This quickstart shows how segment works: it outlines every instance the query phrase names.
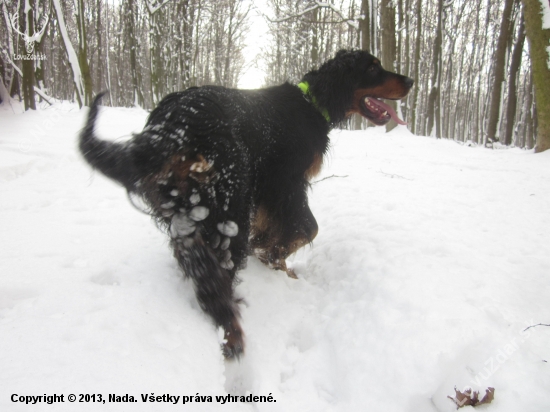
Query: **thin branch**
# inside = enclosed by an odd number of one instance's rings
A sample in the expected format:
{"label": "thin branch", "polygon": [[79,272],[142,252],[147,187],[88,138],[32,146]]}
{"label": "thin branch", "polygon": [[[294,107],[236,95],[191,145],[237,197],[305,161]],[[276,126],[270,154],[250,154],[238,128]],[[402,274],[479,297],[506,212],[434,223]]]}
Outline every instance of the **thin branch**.
{"label": "thin branch", "polygon": [[395,174],[387,173],[383,172],[380,168],[380,171],[378,171],[384,175],[389,176],[391,178],[398,178],[407,180],[411,181],[414,179],[406,178],[406,177]]}
{"label": "thin branch", "polygon": [[313,185],[328,179],[333,178],[345,178],[349,176],[347,175],[341,175],[343,176],[336,175],[332,175],[324,178],[311,183]]}
{"label": "thin branch", "polygon": [[272,23],[280,23],[295,18],[300,17],[314,10],[324,8],[328,8],[334,11],[337,15],[341,17],[342,21],[346,23],[357,30],[359,29],[359,23],[353,19],[345,17],[341,11],[337,7],[330,3],[326,2],[316,1],[314,6],[312,6],[298,13],[281,18],[277,19],[272,19],[267,16],[265,16],[268,21]]}
{"label": "thin branch", "polygon": [[301,20],[305,23],[312,24],[316,24],[320,25],[325,24],[340,24],[345,22],[347,23],[349,19],[344,19],[346,20],[341,20],[325,21],[321,21],[305,20]]}
{"label": "thin branch", "polygon": [[545,326],[550,327],[550,324],[546,324],[538,323],[540,324],[532,325],[523,330],[524,331],[525,331],[531,328],[538,326]]}
{"label": "thin branch", "polygon": [[321,7],[317,4],[316,5],[302,11],[302,12],[282,18],[276,19],[272,19],[266,16],[266,17],[270,22],[274,23],[278,23],[286,21],[295,18],[299,17],[309,12],[317,9]]}

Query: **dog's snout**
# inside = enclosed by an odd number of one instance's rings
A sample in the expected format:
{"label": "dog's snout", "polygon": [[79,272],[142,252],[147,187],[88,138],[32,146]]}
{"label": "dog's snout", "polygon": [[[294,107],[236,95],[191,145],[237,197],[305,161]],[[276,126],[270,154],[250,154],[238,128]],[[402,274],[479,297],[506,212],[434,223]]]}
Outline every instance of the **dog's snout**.
{"label": "dog's snout", "polygon": [[414,80],[412,78],[406,77],[405,78],[404,82],[406,86],[410,89],[413,85],[414,84]]}

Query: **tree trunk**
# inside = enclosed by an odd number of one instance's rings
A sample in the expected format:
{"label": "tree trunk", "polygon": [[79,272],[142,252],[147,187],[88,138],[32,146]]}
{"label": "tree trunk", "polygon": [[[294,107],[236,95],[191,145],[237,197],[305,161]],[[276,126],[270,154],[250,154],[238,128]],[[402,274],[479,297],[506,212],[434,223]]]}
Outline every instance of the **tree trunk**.
{"label": "tree trunk", "polygon": [[504,145],[511,145],[513,140],[513,133],[515,122],[517,103],[517,79],[519,74],[525,37],[524,15],[522,10],[519,20],[518,37],[514,45],[511,61],[510,68],[508,92],[508,101],[506,113],[506,127],[503,142]]}
{"label": "tree trunk", "polygon": [[[109,24],[110,26],[109,17],[109,8],[108,4],[105,8],[105,19],[106,25],[105,23],[106,31],[106,49],[105,53],[106,57],[106,67],[107,71],[106,76],[106,81],[107,87],[109,91],[109,97],[111,106],[113,105],[113,101],[116,101],[114,94],[114,91],[111,84],[111,77],[110,54],[110,49],[109,45],[111,44],[110,39],[110,33]],[[100,90],[104,87],[100,86]]]}
{"label": "tree trunk", "polygon": [[180,67],[182,80],[182,89],[185,89],[190,86],[190,65],[192,49],[191,50],[193,29],[193,13],[189,13],[188,6],[188,0],[178,2],[178,7],[182,13],[183,23],[183,50]]}
{"label": "tree trunk", "polygon": [[[406,0],[405,9],[405,29],[406,35],[405,40],[405,52],[404,57],[405,61],[404,66],[404,72],[401,74],[411,77],[410,68],[411,57],[410,54],[411,37],[410,30],[410,15],[409,11],[411,6],[411,0]],[[405,100],[405,104],[403,108],[403,113],[404,119],[407,119],[409,113],[410,103],[410,93]]]}
{"label": "tree trunk", "polygon": [[[398,22],[397,26],[399,30],[398,29],[397,36],[396,61],[395,68],[398,73],[403,73],[403,67],[401,59],[401,52],[403,48],[403,26],[404,22],[403,11],[403,0],[397,0],[397,10]],[[394,6],[395,8],[395,1]]]}
{"label": "tree trunk", "polygon": [[150,31],[149,29],[150,40],[150,90],[153,106],[155,106],[160,100],[163,94],[163,84],[166,80],[164,78],[165,74],[163,69],[163,65],[161,57],[161,42],[160,13],[157,9],[154,13],[149,12]]}
{"label": "tree trunk", "polygon": [[227,41],[225,53],[224,71],[223,82],[223,86],[228,87],[232,87],[231,80],[231,71],[230,67],[233,42],[234,30],[235,32],[234,22],[237,4],[232,1],[229,5],[229,17],[227,37]]}
{"label": "tree trunk", "polygon": [[87,54],[87,43],[85,17],[84,0],[78,0],[78,8],[76,11],[76,20],[79,38],[79,46],[78,57],[79,65],[81,70],[84,88],[84,100],[83,104],[87,106],[91,104],[93,91],[92,80]]}
{"label": "tree trunk", "polygon": [[419,76],[419,71],[421,48],[422,24],[422,19],[421,8],[422,2],[421,0],[417,0],[416,7],[416,15],[417,23],[416,32],[415,47],[414,70],[414,74],[413,76],[415,83],[411,107],[411,129],[412,133],[417,133],[417,128],[416,126],[417,120],[418,98],[420,86],[421,84]]}
{"label": "tree trunk", "polygon": [[[8,56],[11,56],[10,59],[13,57],[14,52],[13,37],[13,33],[9,18],[6,2],[2,1],[2,10],[4,17],[7,30],[7,38],[8,42],[7,46]],[[12,97],[14,89],[13,85],[16,80],[17,82],[17,77],[15,73],[15,68],[6,62],[5,65],[3,77],[8,92]]]}
{"label": "tree trunk", "polygon": [[507,41],[509,36],[510,24],[510,20],[513,4],[515,0],[505,0],[504,11],[502,17],[498,41],[494,56],[494,76],[491,91],[491,96],[487,129],[487,145],[499,140],[499,126],[501,118],[501,113],[503,94],[503,86],[506,66],[505,65],[507,50]]}
{"label": "tree trunk", "polygon": [[[550,50],[550,27],[543,27],[543,23],[541,13],[543,3],[539,0],[523,0],[525,8],[525,20],[527,35],[529,42],[536,103],[537,113],[542,115],[537,118],[537,137],[536,141],[535,152],[541,152],[550,149]],[[546,6],[549,10],[548,0],[542,0],[547,2]]]}
{"label": "tree trunk", "polygon": [[434,49],[432,66],[433,74],[431,81],[429,98],[428,103],[428,119],[427,134],[430,136],[436,136],[437,138],[441,138],[441,121],[440,108],[441,104],[440,93],[442,62],[442,37],[443,31],[442,27],[443,17],[443,0],[438,0],[438,12],[436,34],[434,45]]}
{"label": "tree trunk", "polygon": [[[34,87],[35,82],[34,73],[34,59],[24,59],[22,62],[22,88],[25,111],[31,109],[36,110]],[[25,2],[21,2],[19,13],[19,27],[25,27],[25,33],[32,36],[34,32],[34,13],[32,8],[26,9],[25,6]],[[20,42],[20,55],[27,55],[27,51],[25,49],[25,42]]]}
{"label": "tree trunk", "polygon": [[4,83],[4,77],[5,67],[4,62],[1,55],[0,56],[0,104],[4,103],[6,104],[10,103],[11,97]]}
{"label": "tree trunk", "polygon": [[[97,0],[96,6],[97,22],[96,28],[97,46],[97,76],[96,87],[98,88],[98,92],[103,89],[102,80],[102,66],[103,62],[102,53],[103,52],[101,38],[102,40],[101,23],[101,17],[102,13],[101,8],[101,0]],[[107,46],[107,54],[108,52],[108,44]]]}
{"label": "tree trunk", "polygon": [[[382,0],[380,5],[381,9],[381,21],[382,43],[382,53],[381,58],[382,64],[388,71],[396,71],[396,39],[395,16],[395,8],[392,0]],[[388,132],[398,125],[392,120],[385,126]],[[394,110],[397,110],[397,102],[392,100],[387,102]]]}
{"label": "tree trunk", "polygon": [[319,57],[319,43],[318,24],[317,26],[318,19],[318,15],[319,9],[315,9],[312,13],[313,14],[312,19],[312,35],[311,46],[312,44],[311,51],[311,59],[312,67],[318,67]]}
{"label": "tree trunk", "polygon": [[525,147],[529,149],[533,149],[535,140],[534,138],[535,128],[534,116],[535,114],[535,109],[533,104],[534,100],[534,86],[532,69],[529,74],[529,80],[527,88],[527,93],[526,100],[523,112],[524,112],[525,124],[525,130],[526,138]]}
{"label": "tree trunk", "polygon": [[133,106],[144,107],[144,98],[141,89],[141,81],[138,70],[137,54],[137,44],[135,23],[137,16],[137,8],[135,4],[135,0],[127,0],[127,12],[125,22],[126,22],[127,38],[130,50],[130,67],[133,92]]}
{"label": "tree trunk", "polygon": [[370,28],[371,24],[370,17],[369,0],[361,0],[361,15],[365,17],[359,22],[361,41],[361,50],[371,50],[371,43]]}
{"label": "tree trunk", "polygon": [[70,41],[66,27],[62,9],[59,0],[53,0],[53,4],[56,12],[56,16],[63,42],[64,47],[67,55],[73,76],[73,81],[76,96],[79,107],[82,107],[85,101],[84,92],[84,86],[82,80],[82,76],[78,58]]}

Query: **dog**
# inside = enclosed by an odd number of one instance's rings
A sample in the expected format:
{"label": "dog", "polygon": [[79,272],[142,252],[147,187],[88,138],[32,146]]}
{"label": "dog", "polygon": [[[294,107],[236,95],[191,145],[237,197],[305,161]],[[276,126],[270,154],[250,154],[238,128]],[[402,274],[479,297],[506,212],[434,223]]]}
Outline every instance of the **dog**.
{"label": "dog", "polygon": [[248,255],[253,254],[271,268],[284,271],[291,277],[297,277],[286,265],[285,259],[317,236],[318,225],[308,205],[307,190],[312,179],[320,172],[329,144],[329,131],[353,114],[358,113],[376,125],[383,125],[392,119],[404,125],[391,107],[379,99],[400,99],[406,96],[413,84],[413,79],[383,69],[379,60],[367,52],[342,50],[316,70],[309,71],[298,85],[288,83],[258,90],[239,90],[216,86],[195,87],[167,95],[150,114],[144,130],[125,143],[107,142],[96,137],[94,130],[101,93],[93,100],[86,124],[79,135],[79,148],[84,158],[92,167],[125,187],[129,194],[142,198],[158,226],[169,234],[174,255],[185,275],[192,280],[200,306],[224,332],[223,354],[227,358],[237,358],[244,353],[244,334],[239,322],[239,300],[233,295],[237,272],[245,266]]}

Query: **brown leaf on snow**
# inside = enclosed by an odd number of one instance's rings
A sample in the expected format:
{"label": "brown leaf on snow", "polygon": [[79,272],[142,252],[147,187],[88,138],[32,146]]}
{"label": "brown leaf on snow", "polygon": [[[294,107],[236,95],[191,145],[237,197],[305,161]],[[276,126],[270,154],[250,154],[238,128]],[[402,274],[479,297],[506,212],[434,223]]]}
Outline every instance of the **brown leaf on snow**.
{"label": "brown leaf on snow", "polygon": [[481,400],[479,400],[479,392],[473,391],[469,388],[463,392],[459,391],[455,388],[455,397],[453,398],[449,396],[447,397],[457,404],[457,409],[461,408],[465,406],[472,406],[474,407],[482,404],[486,404],[490,403],[494,399],[494,395],[495,389],[491,387],[487,388],[485,394]]}

